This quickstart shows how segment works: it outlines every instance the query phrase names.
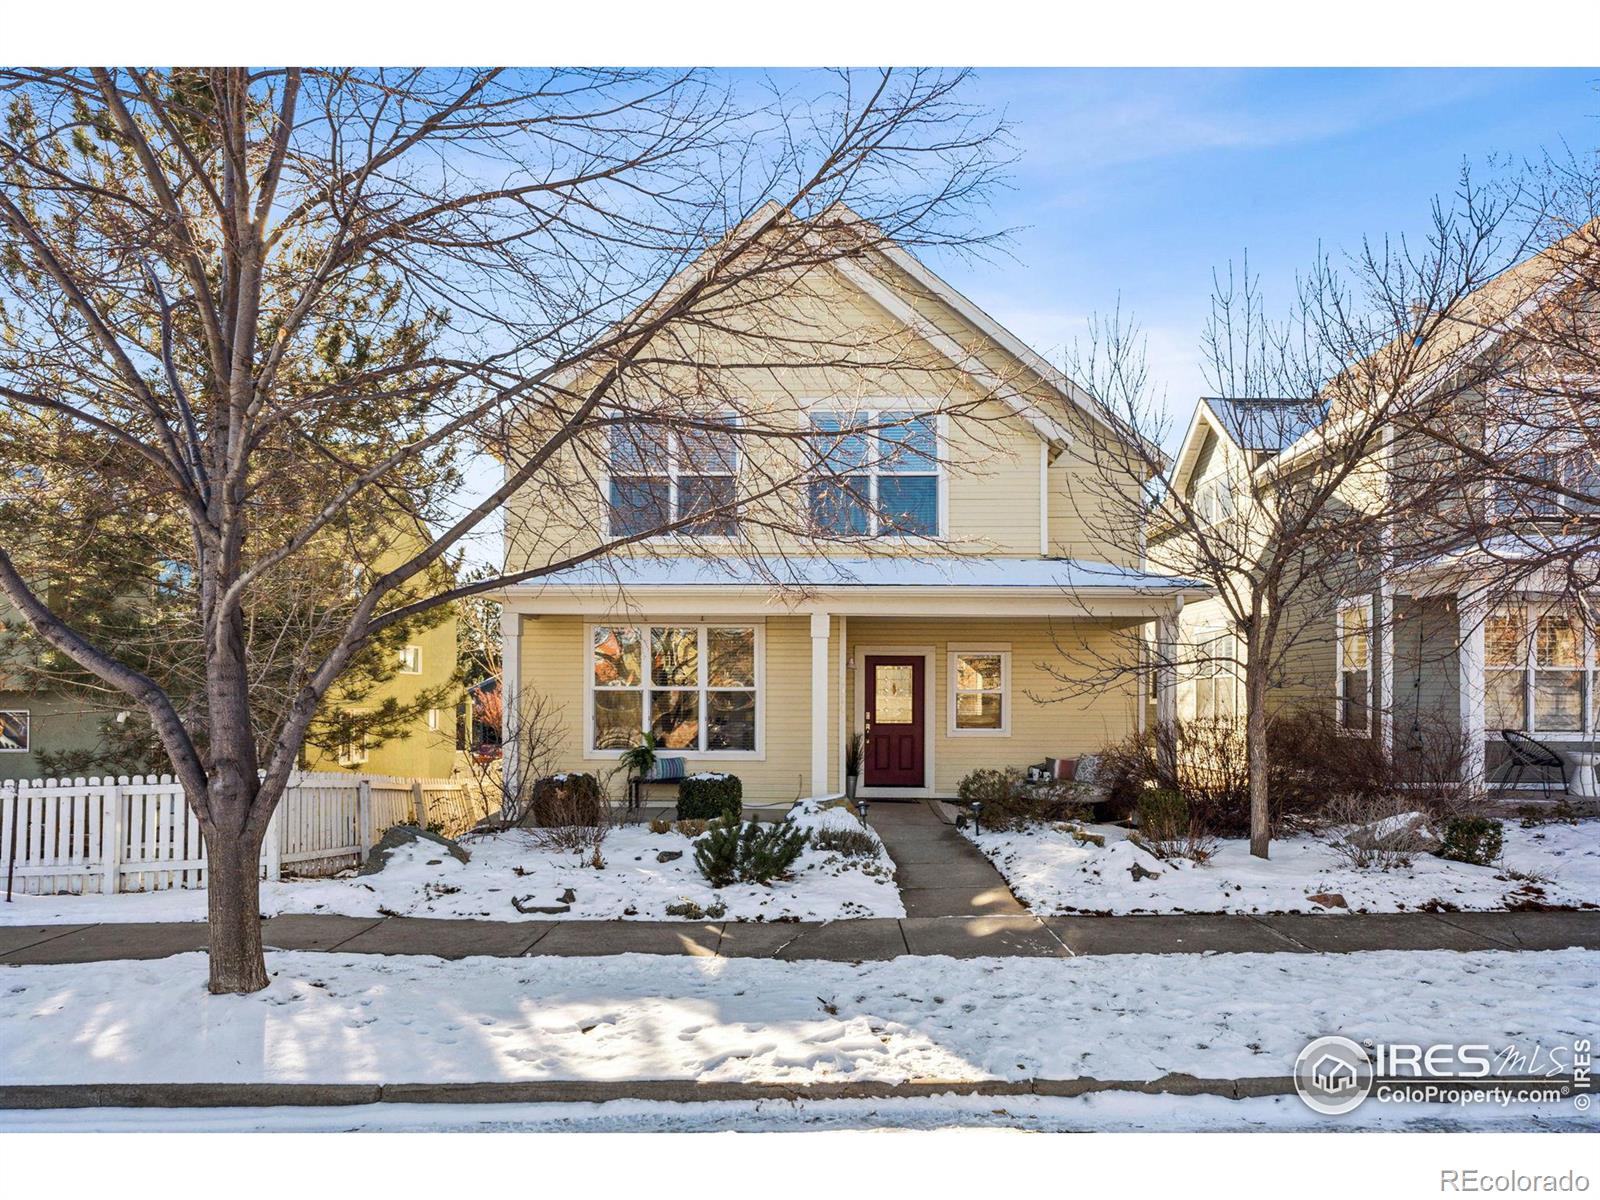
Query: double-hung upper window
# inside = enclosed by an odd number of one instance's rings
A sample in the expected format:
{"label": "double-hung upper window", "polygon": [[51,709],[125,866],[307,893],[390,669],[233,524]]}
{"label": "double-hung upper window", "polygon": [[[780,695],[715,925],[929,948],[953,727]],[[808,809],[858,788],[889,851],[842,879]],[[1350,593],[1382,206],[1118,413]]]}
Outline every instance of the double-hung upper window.
{"label": "double-hung upper window", "polygon": [[670,751],[747,754],[756,751],[758,626],[673,624],[632,626],[594,626],[591,639],[589,750],[618,751],[638,744],[643,730],[650,730],[660,748]]}
{"label": "double-hung upper window", "polygon": [[1199,482],[1195,487],[1193,506],[1200,519],[1207,525],[1215,525],[1233,516],[1234,510],[1233,490],[1225,477],[1215,476]]}
{"label": "double-hung upper window", "polygon": [[818,455],[824,466],[809,487],[810,524],[818,533],[835,536],[940,536],[939,467],[937,417],[912,411],[882,411],[813,414],[810,427],[821,435]]}
{"label": "double-hung upper window", "polygon": [[684,424],[670,428],[659,423],[621,422],[610,427],[608,440],[609,532],[613,538],[672,532],[694,535],[735,536],[739,530],[735,511],[739,453],[734,414],[711,414],[702,425]]}
{"label": "double-hung upper window", "polygon": [[1337,717],[1341,728],[1352,733],[1366,734],[1370,732],[1372,675],[1371,670],[1372,635],[1370,597],[1360,597],[1340,604],[1336,617],[1336,632],[1338,663],[1337,686]]}

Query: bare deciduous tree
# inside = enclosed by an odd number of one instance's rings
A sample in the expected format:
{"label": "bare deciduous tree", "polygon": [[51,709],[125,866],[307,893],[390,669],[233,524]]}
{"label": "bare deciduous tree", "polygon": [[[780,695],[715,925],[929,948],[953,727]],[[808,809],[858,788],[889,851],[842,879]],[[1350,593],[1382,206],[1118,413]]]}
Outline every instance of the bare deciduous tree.
{"label": "bare deciduous tree", "polygon": [[[257,906],[259,845],[318,709],[354,658],[392,627],[432,607],[571,567],[667,533],[691,540],[713,533],[735,513],[746,531],[800,539],[830,536],[806,526],[805,481],[837,468],[837,454],[785,413],[748,402],[750,380],[802,362],[834,396],[860,395],[864,376],[897,375],[938,410],[962,417],[971,401],[908,330],[842,334],[816,302],[814,282],[829,271],[865,269],[874,246],[969,248],[985,242],[968,217],[1001,162],[995,122],[961,103],[959,73],[836,73],[825,86],[746,99],[695,76],[630,71],[45,69],[0,71],[7,102],[0,163],[0,405],[77,447],[56,484],[66,494],[126,496],[187,535],[205,703],[181,710],[158,681],[64,618],[38,580],[56,576],[64,547],[10,521],[0,533],[0,590],[40,639],[145,711],[203,828],[209,859],[210,989],[246,993],[266,986]],[[254,595],[377,510],[398,530],[380,551],[350,563],[350,602],[316,653],[306,655],[289,701],[265,713],[252,692],[246,629]],[[647,449],[667,430],[737,447],[748,467],[734,492],[711,490],[690,507],[633,506],[616,528],[596,520],[593,464],[610,452],[613,431]],[[513,572],[459,583],[450,577],[453,556],[509,501],[507,536],[541,549]],[[505,465],[501,482],[462,502],[447,461],[465,444],[491,447]],[[735,362],[711,362],[700,352],[710,338],[739,347]]]}

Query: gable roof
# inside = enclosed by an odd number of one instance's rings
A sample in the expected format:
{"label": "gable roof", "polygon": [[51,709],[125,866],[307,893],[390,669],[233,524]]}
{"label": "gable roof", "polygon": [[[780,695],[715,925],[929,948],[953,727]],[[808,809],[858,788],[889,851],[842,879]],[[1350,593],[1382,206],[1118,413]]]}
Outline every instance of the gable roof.
{"label": "gable roof", "polygon": [[1202,397],[1200,402],[1209,408],[1223,429],[1241,450],[1276,455],[1318,424],[1323,415],[1301,400],[1278,398],[1238,398]]}
{"label": "gable roof", "polygon": [[[919,312],[912,300],[863,264],[870,255],[914,280],[927,296],[940,302],[1043,383],[1062,404],[1080,412],[1123,441],[1136,437],[1096,399],[882,231],[842,203],[835,203],[823,215],[819,231],[862,239],[861,255],[843,254],[823,262],[895,320],[899,321],[959,370],[973,377],[1019,417],[1047,444],[1062,450],[1074,442],[1073,434],[1055,415],[1008,387],[983,364]],[[768,200],[665,282],[655,295],[611,328],[616,328],[645,314],[680,294],[704,272],[711,256],[734,240],[756,233],[786,215],[777,201]],[[553,377],[557,385],[569,385],[581,372],[572,366]]]}

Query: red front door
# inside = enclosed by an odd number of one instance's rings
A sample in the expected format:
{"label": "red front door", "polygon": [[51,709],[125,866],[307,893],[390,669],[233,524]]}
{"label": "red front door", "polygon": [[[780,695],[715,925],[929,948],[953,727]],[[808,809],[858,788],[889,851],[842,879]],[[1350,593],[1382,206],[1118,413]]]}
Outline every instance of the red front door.
{"label": "red front door", "polygon": [[871,788],[919,788],[924,786],[924,740],[925,734],[924,675],[925,659],[921,656],[888,656],[870,655],[865,657],[865,748],[864,785]]}

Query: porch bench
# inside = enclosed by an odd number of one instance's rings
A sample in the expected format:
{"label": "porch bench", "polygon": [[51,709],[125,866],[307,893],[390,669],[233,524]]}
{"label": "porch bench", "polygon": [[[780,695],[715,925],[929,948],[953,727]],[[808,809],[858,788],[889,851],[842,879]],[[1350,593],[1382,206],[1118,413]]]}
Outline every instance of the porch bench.
{"label": "porch bench", "polygon": [[658,757],[648,772],[641,776],[635,776],[629,780],[629,798],[626,817],[633,819],[641,812],[650,785],[671,783],[674,787],[686,777],[686,760],[681,757]]}

